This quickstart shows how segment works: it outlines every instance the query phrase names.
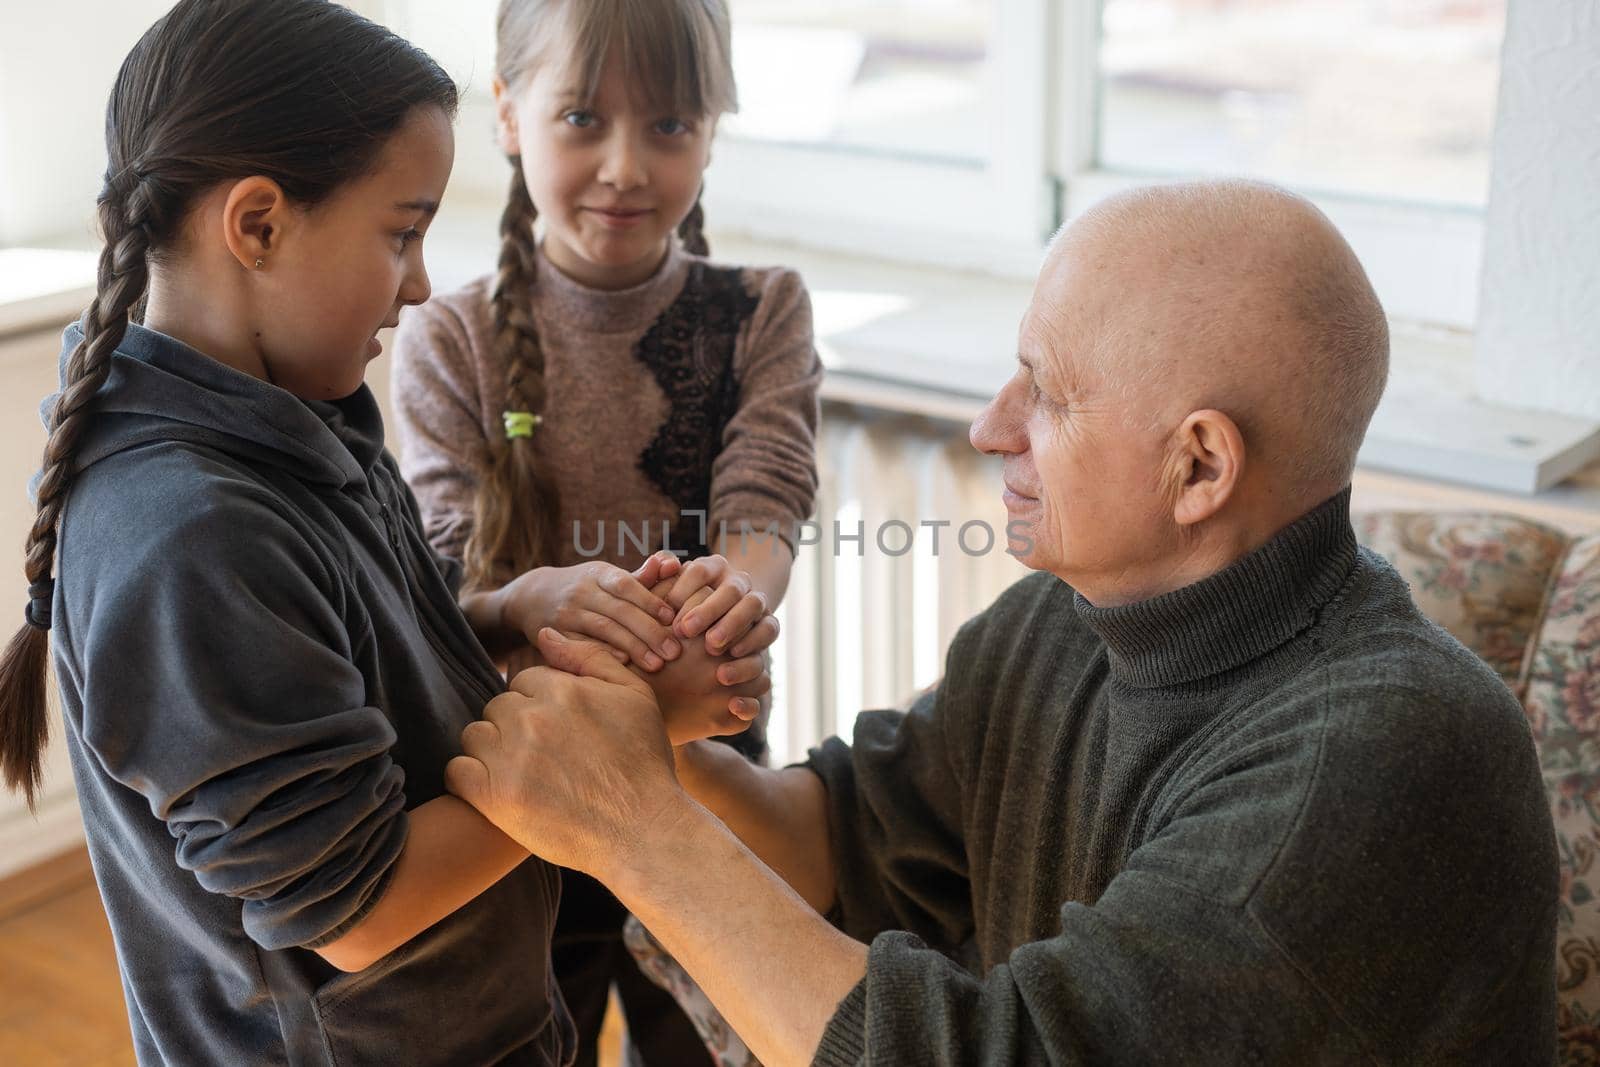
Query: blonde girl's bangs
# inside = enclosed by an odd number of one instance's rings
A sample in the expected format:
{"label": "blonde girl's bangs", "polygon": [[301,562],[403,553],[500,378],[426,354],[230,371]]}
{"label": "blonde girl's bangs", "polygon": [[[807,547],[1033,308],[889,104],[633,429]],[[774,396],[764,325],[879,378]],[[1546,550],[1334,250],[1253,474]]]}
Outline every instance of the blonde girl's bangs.
{"label": "blonde girl's bangs", "polygon": [[732,70],[729,20],[723,0],[503,0],[499,21],[499,75],[509,84],[517,84],[538,62],[559,62],[583,105],[593,103],[608,59],[614,55],[621,61],[627,84],[639,87],[639,99],[664,113],[683,116],[716,116],[737,111],[737,94]]}

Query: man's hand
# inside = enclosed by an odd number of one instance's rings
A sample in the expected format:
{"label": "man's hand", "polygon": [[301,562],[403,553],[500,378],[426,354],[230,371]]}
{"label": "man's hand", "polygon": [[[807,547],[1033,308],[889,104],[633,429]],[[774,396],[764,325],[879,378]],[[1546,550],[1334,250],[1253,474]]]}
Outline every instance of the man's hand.
{"label": "man's hand", "polygon": [[547,628],[538,634],[539,651],[550,666],[524,671],[513,680],[511,690],[486,705],[484,718],[467,725],[462,734],[463,754],[446,765],[446,786],[512,839],[546,860],[607,880],[678,801],[690,803],[674,778],[672,749],[650,686],[616,661],[602,645],[572,641]]}

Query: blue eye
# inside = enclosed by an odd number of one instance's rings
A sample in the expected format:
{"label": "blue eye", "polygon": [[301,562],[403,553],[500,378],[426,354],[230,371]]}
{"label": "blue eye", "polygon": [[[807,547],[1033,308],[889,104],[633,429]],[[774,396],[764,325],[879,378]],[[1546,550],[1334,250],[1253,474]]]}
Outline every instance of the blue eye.
{"label": "blue eye", "polygon": [[574,109],[563,114],[562,119],[569,125],[579,129],[587,129],[593,126],[597,121],[596,116],[590,111],[579,109]]}

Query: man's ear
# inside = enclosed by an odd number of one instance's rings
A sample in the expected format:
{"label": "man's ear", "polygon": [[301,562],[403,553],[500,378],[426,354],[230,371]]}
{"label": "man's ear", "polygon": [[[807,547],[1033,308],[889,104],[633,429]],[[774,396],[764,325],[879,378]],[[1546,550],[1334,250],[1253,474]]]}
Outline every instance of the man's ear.
{"label": "man's ear", "polygon": [[291,227],[293,208],[282,188],[272,179],[260,175],[239,180],[229,189],[222,212],[223,239],[233,257],[247,270],[266,269],[270,264],[274,253],[281,249],[285,235]]}
{"label": "man's ear", "polygon": [[1191,525],[1205,520],[1220,511],[1240,483],[1244,473],[1246,454],[1242,435],[1233,419],[1224,413],[1213,408],[1193,412],[1186,418],[1177,435],[1179,474],[1178,494],[1174,510],[1174,520],[1181,525]]}
{"label": "man's ear", "polygon": [[491,84],[495,106],[497,143],[503,153],[509,157],[521,155],[520,140],[513,97],[503,79],[496,75]]}

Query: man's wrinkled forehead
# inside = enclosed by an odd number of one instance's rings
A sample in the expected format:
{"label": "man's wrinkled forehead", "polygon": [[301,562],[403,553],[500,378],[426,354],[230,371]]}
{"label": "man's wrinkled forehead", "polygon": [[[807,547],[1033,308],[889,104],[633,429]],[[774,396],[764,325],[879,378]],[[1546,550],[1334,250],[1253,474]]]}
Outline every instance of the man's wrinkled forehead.
{"label": "man's wrinkled forehead", "polygon": [[1054,383],[1061,394],[1078,394],[1095,389],[1101,382],[1103,357],[1110,345],[1107,293],[1102,274],[1062,246],[1059,237],[1047,258],[1019,332],[1019,354],[1046,383]]}

